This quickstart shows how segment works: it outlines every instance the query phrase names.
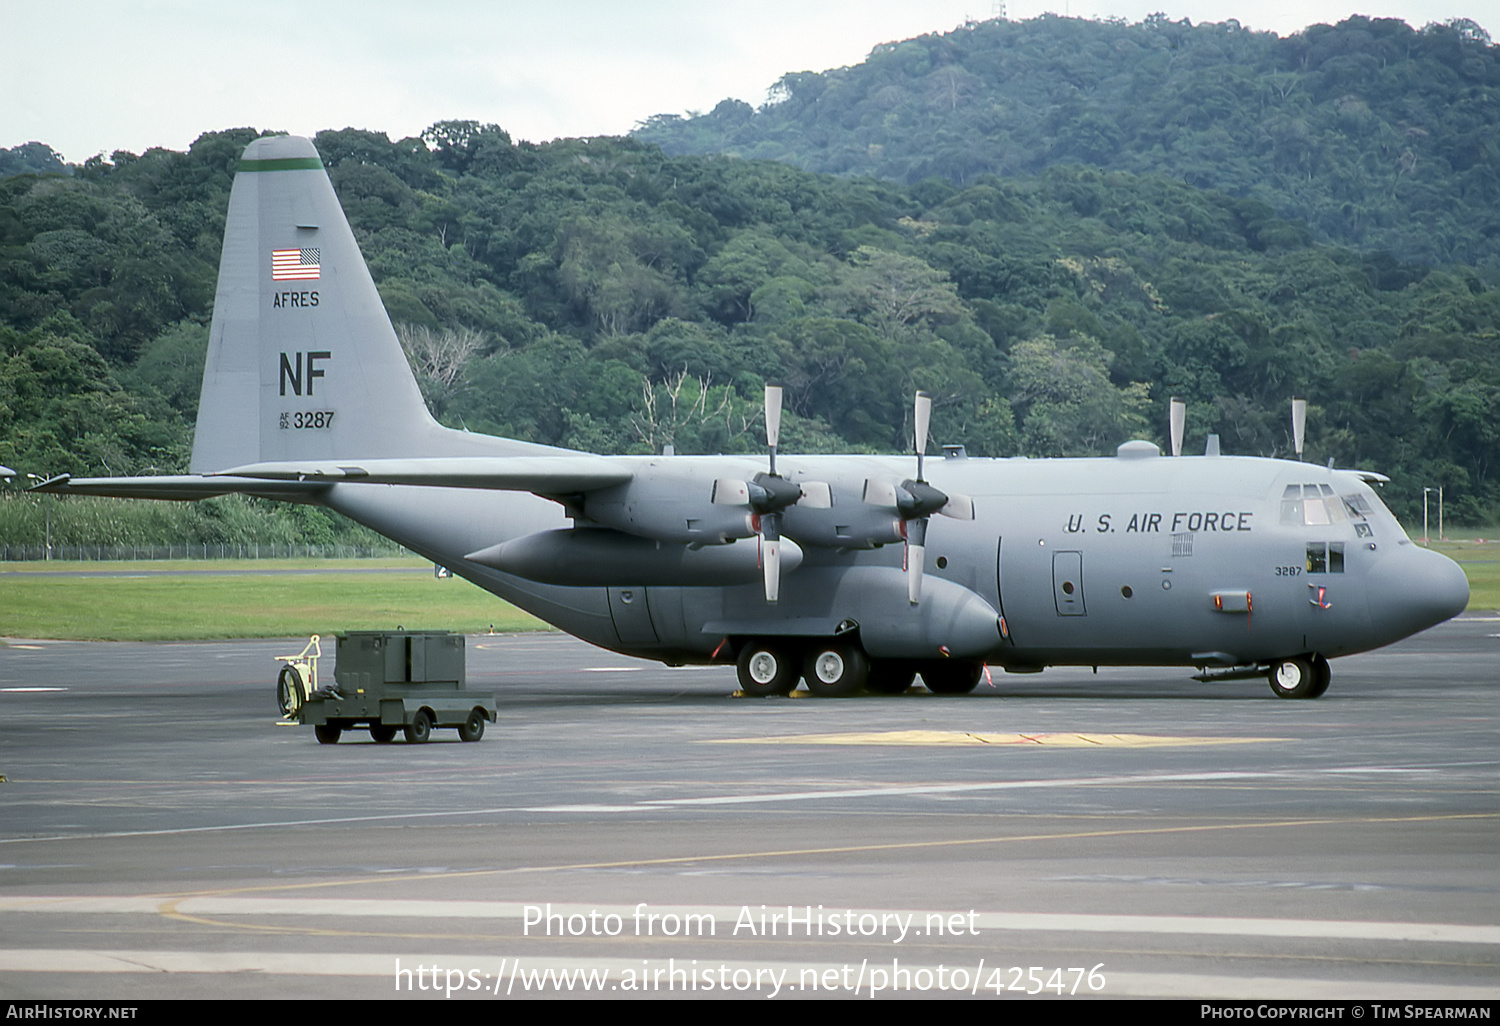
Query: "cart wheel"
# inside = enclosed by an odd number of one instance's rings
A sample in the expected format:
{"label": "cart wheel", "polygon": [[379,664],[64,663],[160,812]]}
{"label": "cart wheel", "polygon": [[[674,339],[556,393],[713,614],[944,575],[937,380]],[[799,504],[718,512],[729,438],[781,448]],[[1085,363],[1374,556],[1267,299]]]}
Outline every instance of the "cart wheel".
{"label": "cart wheel", "polygon": [[426,743],[430,738],[433,722],[429,713],[424,709],[418,711],[404,729],[406,741],[413,744]]}
{"label": "cart wheel", "polygon": [[379,743],[388,743],[394,740],[397,733],[397,726],[379,723],[373,723],[370,727],[370,733],[373,740]]}
{"label": "cart wheel", "polygon": [[342,732],[342,728],[332,723],[315,725],[315,734],[319,742],[323,744],[336,744],[339,740]]}
{"label": "cart wheel", "polygon": [[293,665],[285,665],[279,675],[277,685],[278,705],[284,718],[295,717],[306,699],[306,690],[300,673]]}
{"label": "cart wheel", "polygon": [[484,711],[476,707],[471,713],[465,723],[458,728],[459,738],[465,742],[478,742],[483,736],[486,724],[486,717]]}

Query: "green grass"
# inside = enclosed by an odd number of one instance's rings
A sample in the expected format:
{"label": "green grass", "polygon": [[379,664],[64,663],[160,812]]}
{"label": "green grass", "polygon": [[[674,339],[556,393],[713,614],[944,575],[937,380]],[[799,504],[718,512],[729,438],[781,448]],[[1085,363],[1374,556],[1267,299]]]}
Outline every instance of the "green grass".
{"label": "green grass", "polygon": [[343,570],[388,569],[407,568],[432,574],[432,564],[415,556],[393,556],[376,558],[326,559],[314,558],[238,559],[106,560],[68,560],[0,562],[0,574],[46,574],[61,571],[106,573],[112,575],[127,573],[147,574],[174,571],[222,571],[228,574],[261,570],[294,570],[314,573]]}
{"label": "green grass", "polygon": [[[379,560],[7,564],[0,575],[0,637],[78,640],[130,640],[141,641],[302,636],[360,629],[445,629],[467,633],[548,629],[546,625],[460,578],[435,580],[429,562],[383,558]],[[165,569],[202,570],[294,569],[297,573],[272,575],[216,573],[179,576],[158,572]],[[40,570],[105,570],[142,576],[43,576]],[[411,567],[411,573],[359,573],[360,568]]]}
{"label": "green grass", "polygon": [[[1449,532],[1446,541],[1433,540],[1429,547],[1450,557],[1462,566],[1469,580],[1471,594],[1467,610],[1472,611],[1500,611],[1500,530],[1481,531],[1474,532]],[[1413,535],[1414,540],[1420,541],[1420,535]]]}

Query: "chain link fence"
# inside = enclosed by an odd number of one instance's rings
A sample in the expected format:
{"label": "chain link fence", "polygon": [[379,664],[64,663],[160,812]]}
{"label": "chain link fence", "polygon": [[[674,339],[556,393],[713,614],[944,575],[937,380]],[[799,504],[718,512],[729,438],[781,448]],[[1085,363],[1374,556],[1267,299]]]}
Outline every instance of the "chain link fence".
{"label": "chain link fence", "polygon": [[[249,543],[200,543],[159,546],[140,545],[53,545],[49,559],[63,561],[228,560],[284,559],[342,559],[398,557],[410,555],[409,551],[399,545],[374,546]],[[45,544],[22,545],[0,544],[0,562],[42,561],[49,558]]]}

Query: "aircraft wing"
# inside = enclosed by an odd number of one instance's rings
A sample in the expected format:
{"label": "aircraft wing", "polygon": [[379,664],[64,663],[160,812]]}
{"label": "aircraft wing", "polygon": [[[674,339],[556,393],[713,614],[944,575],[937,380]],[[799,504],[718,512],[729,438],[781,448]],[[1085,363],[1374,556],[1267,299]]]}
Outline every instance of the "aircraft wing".
{"label": "aircraft wing", "polygon": [[54,494],[192,501],[236,493],[292,501],[309,497],[326,488],[326,482],[273,481],[231,476],[169,475],[149,477],[85,478],[75,479],[65,474],[51,479],[29,490]]}
{"label": "aircraft wing", "polygon": [[268,462],[251,464],[222,472],[229,478],[314,485],[346,482],[534,492],[546,496],[575,494],[622,484],[634,477],[631,468],[606,458],[587,456],[538,456],[530,457],[474,457]]}

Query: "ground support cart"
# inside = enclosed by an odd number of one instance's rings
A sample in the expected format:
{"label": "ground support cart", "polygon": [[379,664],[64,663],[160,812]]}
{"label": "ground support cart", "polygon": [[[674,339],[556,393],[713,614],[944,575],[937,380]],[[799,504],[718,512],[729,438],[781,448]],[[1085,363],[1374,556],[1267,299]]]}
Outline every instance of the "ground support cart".
{"label": "ground support cart", "polygon": [[300,656],[277,657],[285,663],[277,685],[283,715],[305,725],[312,725],[321,744],[336,744],[343,731],[366,726],[375,742],[392,742],[400,729],[409,743],[426,743],[434,728],[456,728],[462,741],[479,741],[487,723],[496,720],[497,710],[493,694],[472,692],[465,688],[465,637],[444,631],[353,631],[338,635],[334,686],[317,688],[318,639],[316,635]]}

